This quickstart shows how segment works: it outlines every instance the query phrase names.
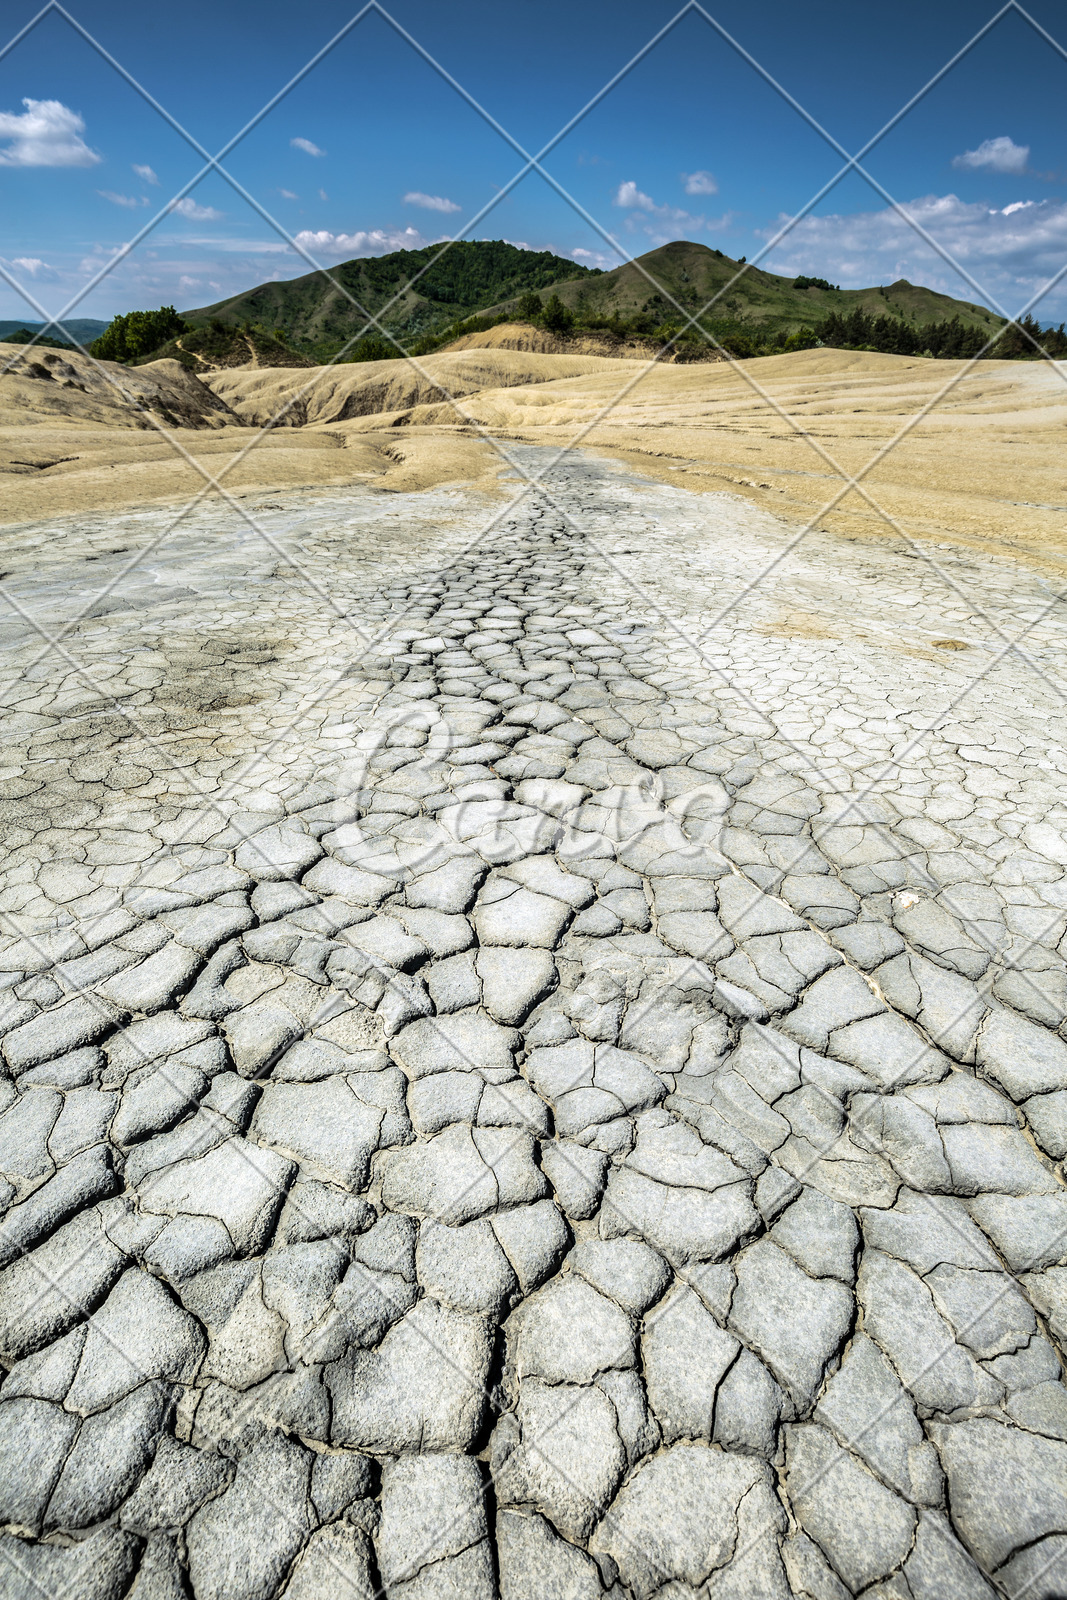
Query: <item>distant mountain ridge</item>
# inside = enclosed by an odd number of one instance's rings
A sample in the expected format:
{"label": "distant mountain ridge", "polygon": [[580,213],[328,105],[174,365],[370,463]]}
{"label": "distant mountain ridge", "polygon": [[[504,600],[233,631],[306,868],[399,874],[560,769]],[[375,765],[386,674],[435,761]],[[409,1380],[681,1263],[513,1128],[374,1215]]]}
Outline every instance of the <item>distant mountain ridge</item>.
{"label": "distant mountain ridge", "polygon": [[350,260],[330,268],[331,276],[343,291],[317,271],[290,280],[269,282],[212,305],[182,312],[186,321],[197,327],[215,321],[229,327],[253,323],[268,329],[283,328],[295,348],[331,353],[361,331],[366,320],[346,295],[373,314],[381,313],[384,327],[406,342],[442,331],[453,322],[525,292],[547,289],[569,279],[593,279],[598,273],[550,252],[534,252],[504,241],[457,241],[438,259],[441,246]]}
{"label": "distant mountain ridge", "polygon": [[[87,345],[100,336],[108,326],[108,322],[95,319],[71,318],[60,327],[52,327],[49,332],[51,336],[63,342],[73,342]],[[0,340],[13,333],[25,330],[33,334],[41,332],[47,327],[43,321],[11,320],[0,320]]]}
{"label": "distant mountain ridge", "polygon": [[[593,271],[549,252],[532,252],[502,241],[458,241],[435,261],[440,246],[348,261],[329,270],[338,283],[409,350],[475,315],[498,316],[515,311],[522,297],[534,293],[544,300],[554,292],[566,308],[596,316],[649,317],[650,325],[681,321],[678,310],[695,315],[712,299],[716,301],[703,319],[710,326],[748,330],[758,337],[794,334],[817,326],[832,313],[844,316],[856,311],[896,318],[914,326],[953,318],[993,335],[1003,320],[985,308],[900,280],[892,285],[842,290],[816,280],[788,277],[734,260],[720,251],[692,241],[673,241],[611,271]],[[226,300],[182,313],[190,324],[283,328],[293,349],[313,358],[327,359],[361,331],[365,319],[338,288],[316,271],[291,280],[265,283]],[[420,270],[425,273],[411,289],[406,286]]]}

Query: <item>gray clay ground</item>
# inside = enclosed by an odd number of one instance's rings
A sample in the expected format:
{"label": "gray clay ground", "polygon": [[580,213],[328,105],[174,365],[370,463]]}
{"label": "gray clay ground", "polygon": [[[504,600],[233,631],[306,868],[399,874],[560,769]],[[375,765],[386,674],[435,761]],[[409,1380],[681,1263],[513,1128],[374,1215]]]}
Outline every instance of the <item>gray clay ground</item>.
{"label": "gray clay ground", "polygon": [[1067,1593],[1067,1197],[1059,1162],[1067,1151],[1063,638],[1046,580],[996,556],[815,534],[747,593],[795,531],[726,496],[695,497],[574,454],[512,511],[460,491],[260,496],[265,540],[216,504],[169,528],[162,511],[8,530],[5,709],[0,1291],[0,1594],[20,1600],[232,1600],[505,1599],[913,1600],[1046,1599]]}

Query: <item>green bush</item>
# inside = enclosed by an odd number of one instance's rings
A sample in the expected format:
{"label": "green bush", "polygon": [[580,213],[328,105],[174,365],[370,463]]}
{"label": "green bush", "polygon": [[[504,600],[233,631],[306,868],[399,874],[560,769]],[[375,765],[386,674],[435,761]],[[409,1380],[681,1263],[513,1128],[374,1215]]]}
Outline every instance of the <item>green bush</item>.
{"label": "green bush", "polygon": [[517,303],[515,314],[519,321],[534,323],[539,322],[542,314],[543,304],[540,296],[530,289],[522,294]]}
{"label": "green bush", "polygon": [[567,333],[574,325],[574,313],[564,305],[557,294],[553,293],[542,309],[540,321],[547,331],[559,334]]}
{"label": "green bush", "polygon": [[186,325],[173,306],[165,306],[153,311],[136,311],[115,317],[101,336],[89,346],[90,353],[98,358],[128,364],[132,364],[144,359],[169,341],[186,331]]}

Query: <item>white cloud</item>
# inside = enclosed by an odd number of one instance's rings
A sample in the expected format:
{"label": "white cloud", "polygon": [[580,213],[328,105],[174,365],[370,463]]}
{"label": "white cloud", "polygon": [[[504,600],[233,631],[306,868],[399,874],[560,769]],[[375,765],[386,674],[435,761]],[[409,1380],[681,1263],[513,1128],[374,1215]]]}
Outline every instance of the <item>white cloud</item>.
{"label": "white cloud", "polygon": [[299,195],[282,187],[278,192],[284,198],[291,201],[295,201],[299,199]]}
{"label": "white cloud", "polygon": [[405,194],[403,198],[405,204],[414,205],[425,209],[443,213],[455,213],[461,210],[460,205],[450,199],[444,197],[431,195],[416,191],[412,191]]}
{"label": "white cloud", "polygon": [[22,104],[26,109],[24,113],[0,112],[0,138],[12,140],[6,149],[0,150],[0,165],[28,167],[86,167],[99,164],[101,157],[87,146],[81,137],[85,127],[84,120],[80,115],[56,100],[39,101],[24,97]]}
{"label": "white cloud", "polygon": [[716,180],[710,172],[702,170],[682,175],[685,193],[691,195],[715,195],[718,191],[718,185]]}
{"label": "white cloud", "polygon": [[159,185],[159,180],[151,166],[145,165],[133,164],[132,169],[144,182],[153,185]]}
{"label": "white cloud", "polygon": [[396,250],[422,248],[428,241],[415,228],[401,230],[360,230],[350,234],[321,230],[315,231],[305,230],[295,235],[296,244],[316,257],[346,257],[383,254]]}
{"label": "white cloud", "polygon": [[[630,212],[626,220],[627,231],[645,234],[652,246],[657,246],[694,233],[728,226],[731,219],[730,214],[718,219],[709,219],[703,215],[695,215],[684,209],[658,203],[650,196],[639,189],[634,181],[628,179],[619,185],[612,200],[612,204]],[[644,218],[636,213],[645,213]]]}
{"label": "white cloud", "polygon": [[20,257],[11,259],[1,258],[6,266],[16,269],[26,275],[35,278],[41,275],[51,275],[53,269],[44,261],[40,258],[32,257]]}
{"label": "white cloud", "polygon": [[298,149],[309,155],[316,157],[321,157],[327,153],[318,147],[310,140],[303,137],[295,137],[290,140],[291,147]]}
{"label": "white cloud", "polygon": [[201,280],[191,276],[184,274],[179,277],[178,286],[180,290],[186,290],[197,289],[201,287]]}
{"label": "white cloud", "polygon": [[601,268],[603,270],[610,270],[616,266],[620,265],[625,258],[621,256],[615,256],[582,248],[576,248],[571,251],[571,257],[584,266]]}
{"label": "white cloud", "polygon": [[318,192],[320,200],[324,201],[328,201],[328,196],[326,192],[323,188],[320,188]]}
{"label": "white cloud", "polygon": [[221,219],[224,214],[212,207],[199,205],[190,197],[186,197],[178,201],[172,202],[168,209],[188,219],[201,221]]}
{"label": "white cloud", "polygon": [[635,182],[630,179],[620,184],[612,201],[614,205],[627,209],[638,208],[651,212],[656,211],[657,207],[652,198],[638,189]]}
{"label": "white cloud", "polygon": [[[1002,210],[991,210],[984,203],[966,203],[952,195],[929,195],[909,202],[902,208],[1011,312],[1017,310],[1059,270],[1067,256],[1067,201],[1015,202]],[[770,271],[816,273],[850,288],[904,278],[973,302],[979,295],[891,207],[880,211],[843,215],[808,216],[792,230],[767,263]],[[1066,292],[1062,287],[1035,307],[1037,317],[1062,316]],[[760,231],[763,238],[773,238],[776,227]]]}
{"label": "white cloud", "polygon": [[1025,171],[1030,152],[1029,145],[1017,145],[1009,136],[1001,136],[985,140],[974,150],[964,152],[953,159],[953,166],[966,169],[988,169],[999,173],[1020,174]]}
{"label": "white cloud", "polygon": [[[252,256],[267,254],[290,254],[290,245],[285,241],[278,238],[260,240],[247,237],[230,237],[206,235],[181,235],[166,239],[166,243],[186,248],[200,248],[227,254],[246,254]],[[216,269],[219,263],[213,263]]]}
{"label": "white cloud", "polygon": [[149,204],[147,198],[141,198],[124,195],[111,190],[97,190],[98,195],[113,204],[128,208],[137,209],[143,204]]}

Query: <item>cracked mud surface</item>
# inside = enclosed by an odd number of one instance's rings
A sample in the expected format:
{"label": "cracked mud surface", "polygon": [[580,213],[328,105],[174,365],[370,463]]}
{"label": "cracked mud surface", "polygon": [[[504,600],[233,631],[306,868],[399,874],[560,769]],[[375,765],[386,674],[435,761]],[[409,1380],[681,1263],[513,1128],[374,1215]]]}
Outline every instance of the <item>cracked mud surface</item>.
{"label": "cracked mud surface", "polygon": [[[5,532],[6,620],[0,1140],[0,1595],[202,1600],[670,1597],[934,1600],[1059,1596],[1067,1589],[1067,1193],[1067,984],[1061,631],[1045,580],[1009,563],[929,549],[958,592],[900,546],[812,538],[746,594],[794,531],[737,502],[644,485],[622,470],[573,454],[511,511],[464,494],[286,496],[257,511],[271,544],[218,509],[199,511],[135,565],[168,524],[160,511]],[[522,447],[515,456],[539,471],[550,452]],[[1024,659],[1003,642],[1029,623]]]}

